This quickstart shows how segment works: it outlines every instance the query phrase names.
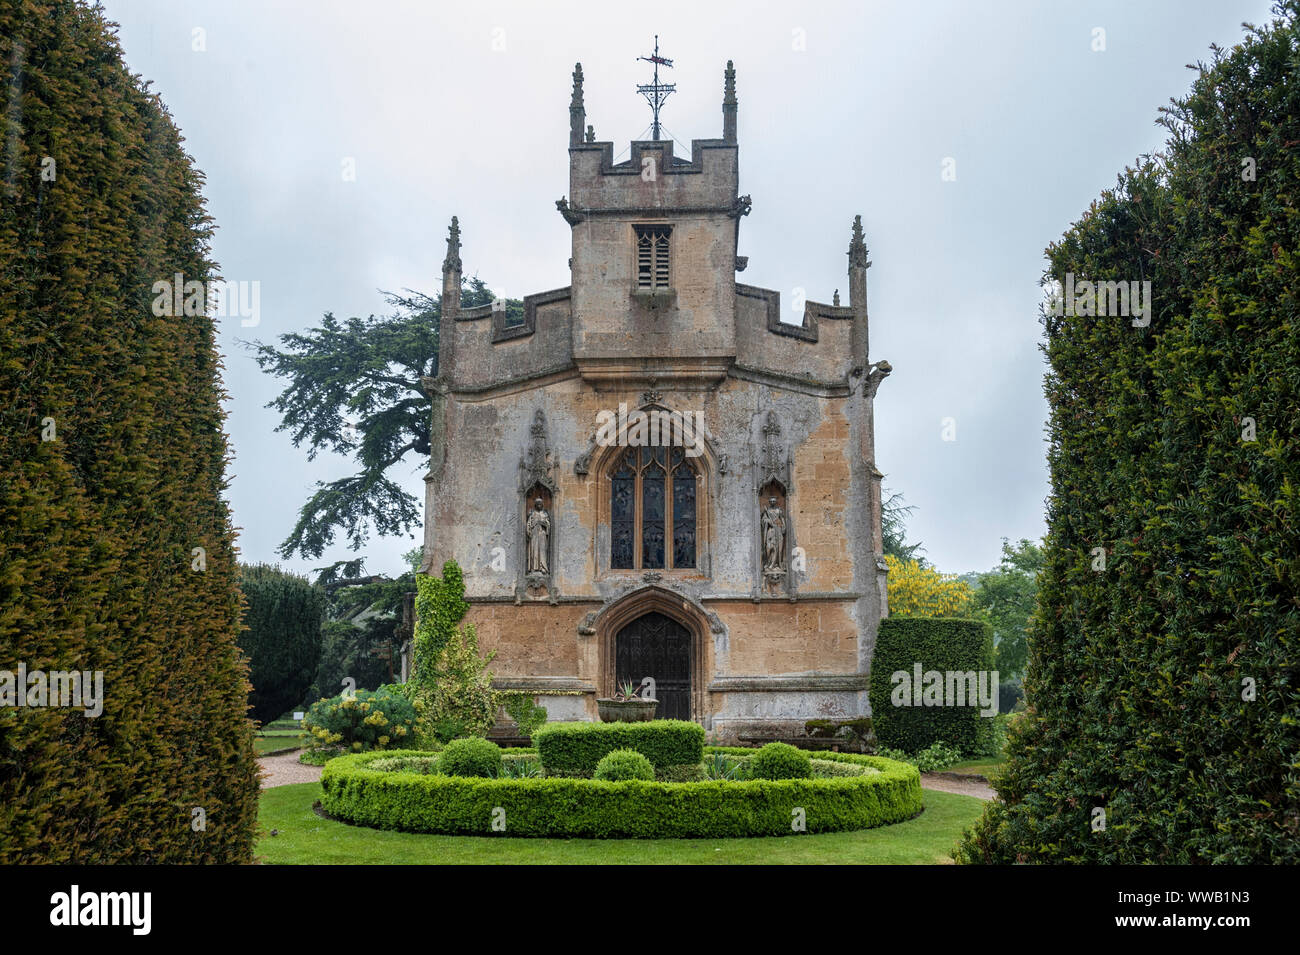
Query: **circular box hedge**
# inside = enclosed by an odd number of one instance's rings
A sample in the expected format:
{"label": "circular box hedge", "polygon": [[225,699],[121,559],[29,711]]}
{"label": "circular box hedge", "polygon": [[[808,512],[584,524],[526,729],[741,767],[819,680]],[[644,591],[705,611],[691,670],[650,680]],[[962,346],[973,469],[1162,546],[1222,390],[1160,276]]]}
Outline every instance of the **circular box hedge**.
{"label": "circular box hedge", "polygon": [[[524,837],[651,838],[745,837],[856,830],[899,822],[917,815],[922,809],[920,777],[916,767],[879,757],[829,753],[818,756],[831,762],[857,763],[880,771],[868,775],[802,779],[686,782],[610,781],[573,778],[463,778],[428,773],[430,752],[388,750],[346,755],[329,761],[322,776],[323,809],[340,820],[378,828],[425,833],[499,835]],[[423,771],[401,771],[405,759],[423,760]],[[386,772],[370,766],[379,759]]]}

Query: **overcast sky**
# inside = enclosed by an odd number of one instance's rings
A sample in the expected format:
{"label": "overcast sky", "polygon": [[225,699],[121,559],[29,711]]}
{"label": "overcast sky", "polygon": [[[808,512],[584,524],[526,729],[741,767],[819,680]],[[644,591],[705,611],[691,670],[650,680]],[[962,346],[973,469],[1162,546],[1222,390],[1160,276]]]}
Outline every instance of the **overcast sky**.
{"label": "overcast sky", "polygon": [[[227,280],[260,282],[260,325],[241,329],[239,317],[221,320],[234,466],[230,496],[244,559],[271,561],[315,483],[352,473],[345,458],[306,459],[265,406],[281,390],[234,341],[309,329],[329,310],[339,317],[386,312],[380,290],[439,291],[447,221],[460,216],[465,269],[511,297],[568,285],[569,229],[553,205],[567,190],[568,109],[573,62],[584,63],[587,121],[620,152],[649,125],[649,110],[636,93],[656,31],[677,87],[661,118],[680,142],[721,136],[722,71],[729,58],[737,68],[741,191],[753,196],[753,212],[742,221],[739,253],[750,257],[743,281],[827,302],[837,287],[847,301],[846,262],[852,217],[862,214],[872,266],[868,274],[872,360],[888,359],[895,369],[876,399],[877,457],[887,485],[916,507],[908,528],[940,570],[986,570],[998,561],[1001,538],[1041,537],[1047,484],[1038,306],[1044,251],[1131,162],[1164,144],[1157,108],[1185,92],[1195,74],[1184,66],[1240,39],[1242,21],[1267,22],[1268,0],[1054,3],[714,3],[598,4],[107,0],[131,69],[151,82],[167,103],[206,182],[207,207],[218,225],[213,252]],[[413,541],[374,539],[364,552],[369,572],[396,573]],[[354,555],[341,543],[319,560],[279,562],[301,571]],[[422,502],[423,461],[401,476]],[[955,419],[955,441],[942,440],[946,417]]]}

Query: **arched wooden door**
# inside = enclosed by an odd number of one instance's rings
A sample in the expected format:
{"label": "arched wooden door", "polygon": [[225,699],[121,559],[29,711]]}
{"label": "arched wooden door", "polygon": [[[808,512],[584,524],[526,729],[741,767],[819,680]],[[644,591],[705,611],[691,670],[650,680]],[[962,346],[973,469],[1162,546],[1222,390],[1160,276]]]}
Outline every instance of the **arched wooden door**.
{"label": "arched wooden door", "polygon": [[620,685],[626,680],[638,685],[647,676],[655,680],[655,693],[660,702],[655,718],[691,720],[691,636],[688,630],[670,617],[657,612],[649,612],[623,627],[616,635],[615,646],[616,680]]}

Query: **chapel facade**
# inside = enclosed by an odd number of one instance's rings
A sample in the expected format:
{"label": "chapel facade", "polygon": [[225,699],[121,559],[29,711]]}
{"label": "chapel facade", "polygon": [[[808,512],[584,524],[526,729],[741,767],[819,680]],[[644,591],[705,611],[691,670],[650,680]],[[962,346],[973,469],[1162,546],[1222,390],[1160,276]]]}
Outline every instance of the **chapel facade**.
{"label": "chapel facade", "polygon": [[482,651],[495,650],[495,686],[535,693],[552,720],[597,719],[597,699],[611,696],[620,683],[653,681],[659,717],[697,720],[719,740],[802,734],[806,719],[851,719],[869,714],[867,675],[879,621],[887,612],[881,528],[881,474],[875,466],[873,400],[890,364],[868,357],[867,249],[858,216],[848,246],[848,304],[805,301],[800,324],[783,322],[781,292],[739,282],[738,235],[751,199],[739,193],[736,80],[730,61],[725,69],[722,138],[692,141],[689,160],[674,155],[672,140],[633,141],[627,161],[614,162],[614,143],[597,141],[586,122],[581,64],[574,70],[569,133],[570,183],[557,208],[571,229],[570,285],[524,297],[522,322],[499,307],[460,308],[462,270],[459,220],[452,218],[444,264],[438,370],[424,385],[433,405],[431,460],[426,480],[425,572],[437,574],[448,558],[460,564]]}

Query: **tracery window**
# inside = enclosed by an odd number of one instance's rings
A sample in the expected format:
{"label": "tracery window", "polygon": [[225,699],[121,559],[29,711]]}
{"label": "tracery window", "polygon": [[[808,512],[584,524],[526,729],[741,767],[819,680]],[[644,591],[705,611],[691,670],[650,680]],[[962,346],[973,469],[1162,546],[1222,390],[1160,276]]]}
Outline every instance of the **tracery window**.
{"label": "tracery window", "polygon": [[699,475],[695,465],[681,447],[629,447],[620,453],[610,468],[611,569],[630,569],[634,570],[694,568],[696,564],[697,536],[697,494]]}

